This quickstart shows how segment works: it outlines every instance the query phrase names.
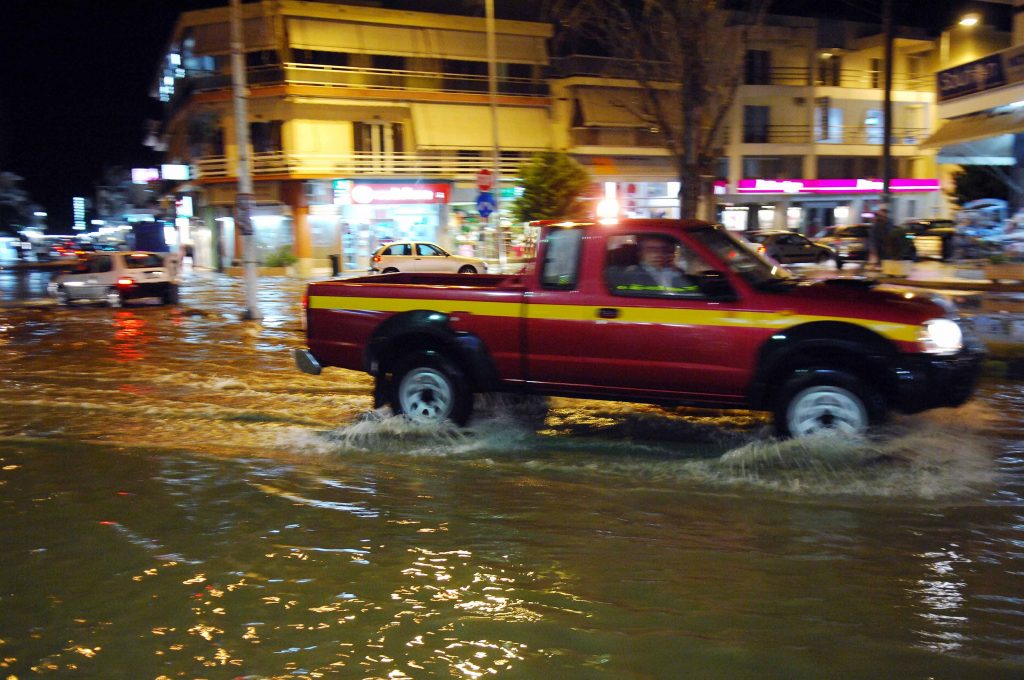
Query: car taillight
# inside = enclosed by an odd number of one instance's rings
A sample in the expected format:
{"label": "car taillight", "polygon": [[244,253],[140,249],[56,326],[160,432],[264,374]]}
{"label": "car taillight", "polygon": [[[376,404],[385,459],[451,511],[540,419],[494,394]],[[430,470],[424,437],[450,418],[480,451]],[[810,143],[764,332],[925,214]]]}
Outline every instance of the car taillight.
{"label": "car taillight", "polygon": [[117,279],[117,285],[126,287],[134,285],[135,281],[131,278],[127,277],[122,277]]}
{"label": "car taillight", "polygon": [[764,254],[766,251],[766,247],[763,245],[759,245],[756,251],[760,254]]}
{"label": "car taillight", "polygon": [[301,304],[303,311],[308,310],[309,302],[309,298],[308,293],[302,295],[301,300]]}
{"label": "car taillight", "polygon": [[371,259],[375,262],[380,262],[381,260],[381,256],[377,255],[376,255]]}

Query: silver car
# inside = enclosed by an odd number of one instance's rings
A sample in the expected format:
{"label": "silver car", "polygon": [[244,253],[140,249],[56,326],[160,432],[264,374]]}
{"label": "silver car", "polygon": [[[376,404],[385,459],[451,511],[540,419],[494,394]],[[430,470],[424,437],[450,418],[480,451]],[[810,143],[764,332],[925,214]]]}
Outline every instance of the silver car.
{"label": "silver car", "polygon": [[103,301],[113,307],[120,307],[126,300],[144,298],[158,298],[167,304],[177,304],[179,295],[180,275],[179,260],[177,254],[139,251],[124,252],[98,252],[81,260],[69,271],[55,276],[48,285],[48,292],[61,306],[77,300]]}

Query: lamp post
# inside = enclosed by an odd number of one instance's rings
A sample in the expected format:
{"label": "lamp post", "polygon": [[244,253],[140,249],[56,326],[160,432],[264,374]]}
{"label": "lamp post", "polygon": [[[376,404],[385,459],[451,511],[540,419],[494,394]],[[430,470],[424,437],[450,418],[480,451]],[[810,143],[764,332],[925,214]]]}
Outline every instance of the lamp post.
{"label": "lamp post", "polygon": [[485,10],[486,16],[486,32],[488,68],[489,102],[492,130],[492,160],[494,207],[488,218],[492,223],[497,241],[497,255],[500,267],[504,269],[507,261],[505,249],[505,240],[502,231],[499,213],[500,205],[500,159],[499,130],[497,106],[497,57],[494,6],[494,0],[486,0]]}
{"label": "lamp post", "polygon": [[230,35],[234,114],[237,150],[237,171],[236,212],[237,228],[242,240],[243,275],[246,305],[243,317],[249,320],[260,320],[262,316],[258,307],[257,292],[257,261],[254,234],[251,219],[251,208],[253,189],[250,162],[245,63],[243,57],[243,39],[240,0],[231,0]]}
{"label": "lamp post", "polygon": [[894,30],[892,12],[892,0],[883,0],[883,30],[885,49],[884,60],[885,64],[883,110],[883,146],[882,171],[883,177],[882,202],[888,208],[890,216],[896,216],[891,204],[892,196],[890,190],[890,185],[892,177],[891,139],[892,135],[892,98]]}

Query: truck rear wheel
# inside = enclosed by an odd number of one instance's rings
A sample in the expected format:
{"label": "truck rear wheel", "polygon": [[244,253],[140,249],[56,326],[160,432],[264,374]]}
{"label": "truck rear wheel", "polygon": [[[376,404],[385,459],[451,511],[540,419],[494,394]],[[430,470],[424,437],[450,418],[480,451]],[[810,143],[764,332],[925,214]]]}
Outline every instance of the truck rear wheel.
{"label": "truck rear wheel", "polygon": [[396,365],[392,383],[391,406],[394,414],[403,414],[410,420],[417,423],[438,423],[448,420],[460,426],[465,425],[472,411],[473,396],[465,376],[456,365],[437,353],[431,352],[420,352],[405,358]]}
{"label": "truck rear wheel", "polygon": [[864,435],[869,427],[884,422],[887,414],[884,400],[874,388],[859,378],[848,373],[831,370],[818,370],[795,374],[784,386],[776,405],[774,416],[777,435],[784,437],[798,437],[824,432],[849,435]]}

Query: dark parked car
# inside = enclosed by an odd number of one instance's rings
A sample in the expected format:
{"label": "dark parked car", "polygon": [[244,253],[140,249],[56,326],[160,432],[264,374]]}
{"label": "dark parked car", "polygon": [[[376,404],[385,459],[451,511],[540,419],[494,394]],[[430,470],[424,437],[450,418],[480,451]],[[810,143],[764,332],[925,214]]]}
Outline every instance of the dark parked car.
{"label": "dark parked car", "polygon": [[824,264],[830,261],[838,261],[836,252],[830,246],[815,242],[800,234],[786,231],[755,231],[744,235],[748,240],[755,245],[760,253],[781,264],[811,263]]}
{"label": "dark parked car", "polygon": [[955,224],[953,220],[945,219],[916,219],[905,222],[901,226],[906,232],[906,237],[912,240],[909,249],[909,257],[913,259],[929,258],[934,259],[947,260],[953,257],[956,234]]}
{"label": "dark parked car", "polygon": [[846,261],[854,261],[867,262],[869,253],[869,242],[871,225],[866,223],[845,225],[830,227],[826,235],[820,238],[821,242],[829,244],[837,254],[837,268],[841,268]]}

